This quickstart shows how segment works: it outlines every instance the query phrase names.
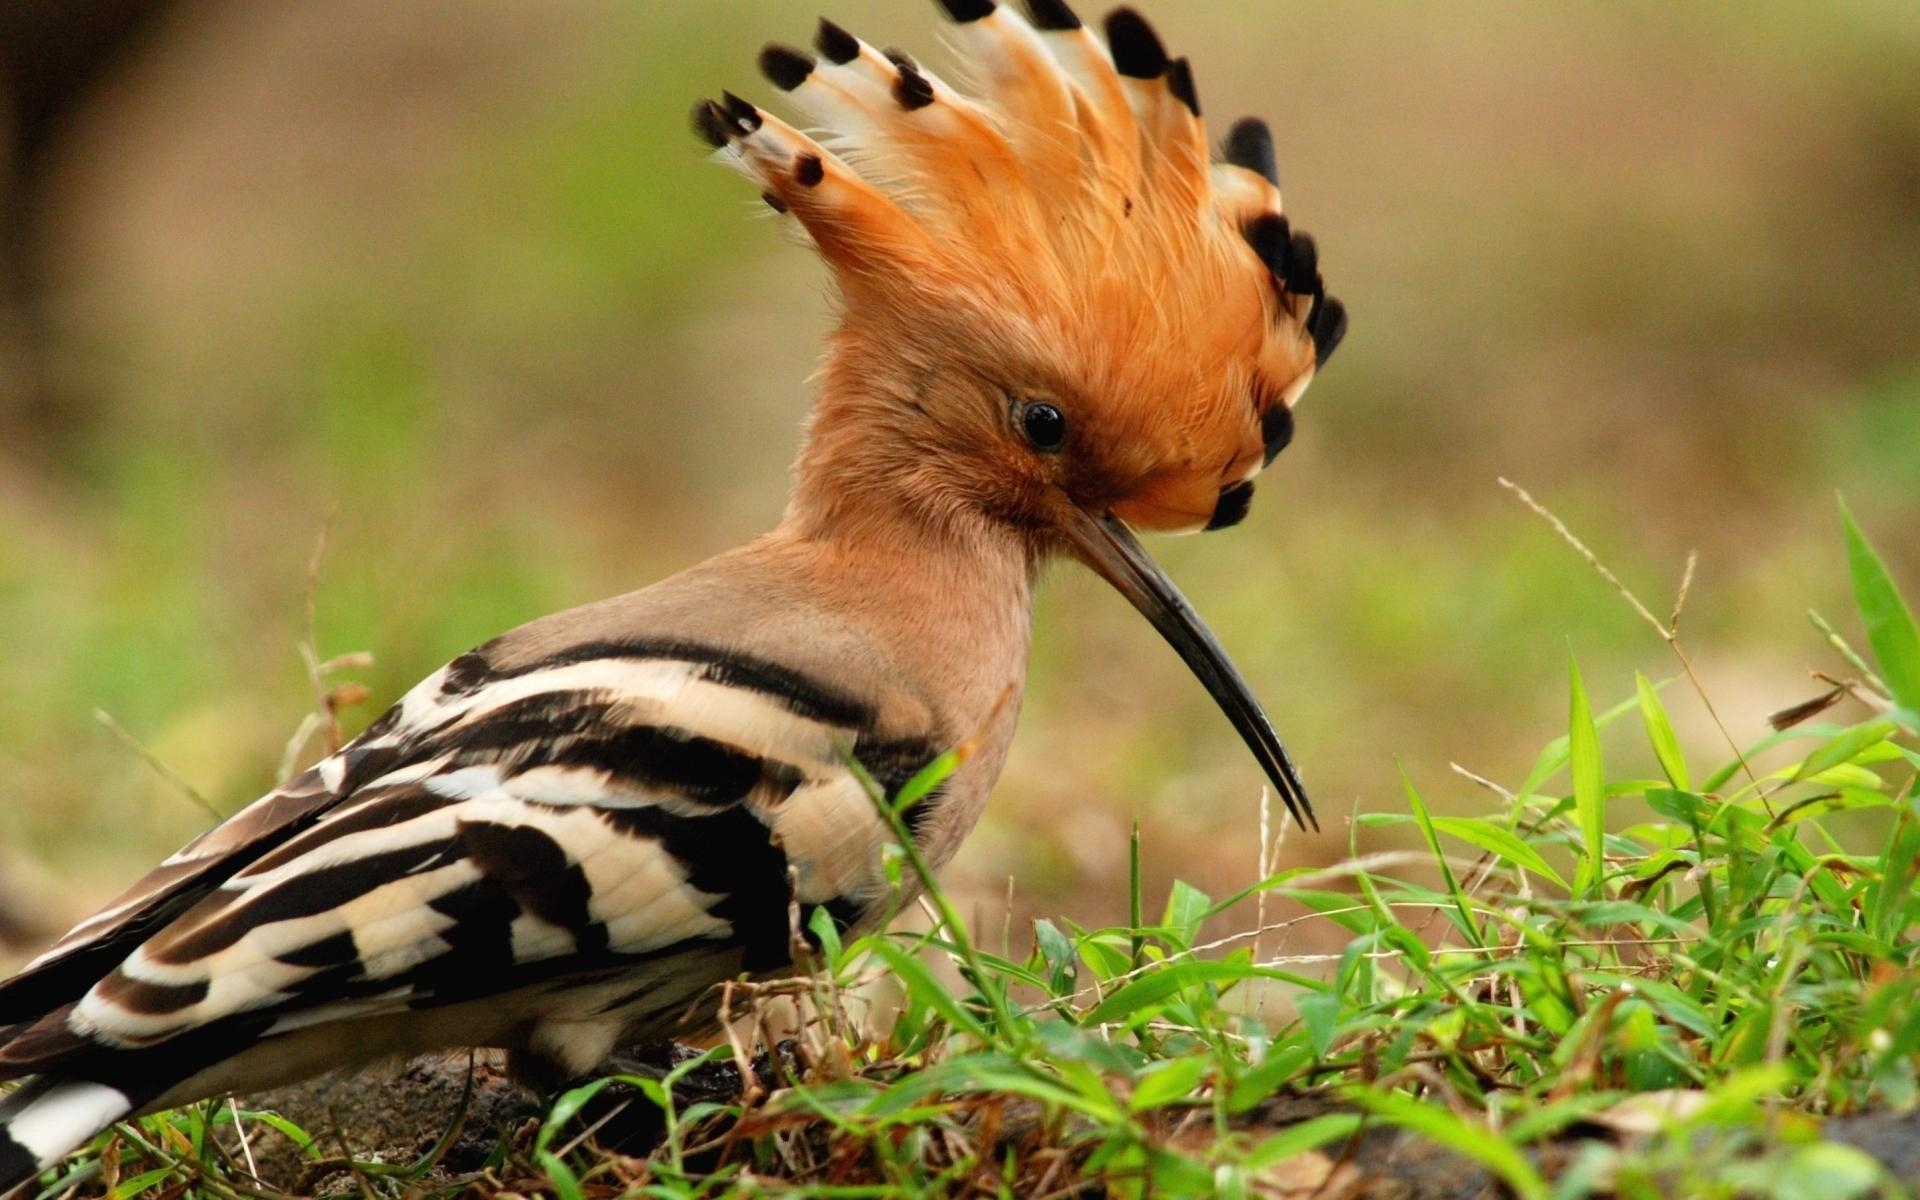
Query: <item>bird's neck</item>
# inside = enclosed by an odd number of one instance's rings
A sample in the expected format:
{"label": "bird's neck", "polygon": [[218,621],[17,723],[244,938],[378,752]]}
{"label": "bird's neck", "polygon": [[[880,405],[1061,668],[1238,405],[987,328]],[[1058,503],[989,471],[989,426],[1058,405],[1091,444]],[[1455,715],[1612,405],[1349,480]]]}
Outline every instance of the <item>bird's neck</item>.
{"label": "bird's neck", "polygon": [[927,644],[950,641],[957,646],[1017,647],[1022,666],[1039,554],[1027,538],[940,484],[938,451],[915,443],[915,433],[882,396],[843,393],[821,398],[796,468],[794,493],[776,537],[813,548],[834,570],[846,607],[880,612]]}
{"label": "bird's neck", "polygon": [[838,542],[908,566],[959,571],[1002,594],[1028,596],[1043,551],[1029,535],[989,514],[963,481],[969,458],[953,442],[965,436],[959,423],[942,424],[940,417],[981,401],[966,391],[972,385],[900,352],[876,352],[875,344],[889,341],[869,331],[844,328],[836,333],[795,471],[794,492],[782,529],[809,540]]}
{"label": "bird's neck", "polygon": [[953,784],[931,832],[942,860],[973,822],[1010,743],[1024,685],[1038,553],[1025,537],[939,485],[934,475],[943,464],[934,448],[916,444],[910,397],[830,387],[816,405],[787,514],[771,540],[803,562],[816,588],[832,593],[835,612],[864,626],[884,645],[953,741],[972,740],[976,754]]}

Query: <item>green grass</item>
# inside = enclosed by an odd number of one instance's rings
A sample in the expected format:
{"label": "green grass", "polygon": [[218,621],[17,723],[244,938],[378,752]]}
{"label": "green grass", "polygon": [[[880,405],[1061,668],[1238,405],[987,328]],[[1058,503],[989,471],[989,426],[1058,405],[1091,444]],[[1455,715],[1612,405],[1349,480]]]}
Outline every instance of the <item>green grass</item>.
{"label": "green grass", "polygon": [[[1673,618],[1663,622],[1600,568],[1675,656],[1676,678],[1597,706],[1570,663],[1567,729],[1512,788],[1476,779],[1489,799],[1483,816],[1436,816],[1411,778],[1402,804],[1355,818],[1352,857],[1332,867],[1288,869],[1224,899],[1177,882],[1147,920],[1136,839],[1130,924],[1102,929],[1038,920],[1023,952],[990,948],[955,910],[906,836],[901,815],[958,766],[965,748],[941,758],[894,798],[873,795],[901,839],[887,859],[895,881],[924,888],[925,931],[889,930],[846,943],[822,921],[815,969],[800,981],[740,988],[730,1008],[747,1013],[764,997],[798,998],[811,1013],[776,1069],[725,1043],[664,1073],[607,1079],[557,1098],[542,1122],[502,1141],[480,1187],[563,1197],[1066,1195],[1084,1183],[1118,1196],[1253,1196],[1329,1168],[1362,1131],[1396,1129],[1470,1159],[1520,1197],[1856,1197],[1905,1195],[1872,1157],[1821,1136],[1820,1119],[1920,1105],[1920,799],[1914,795],[1920,727],[1920,632],[1884,565],[1847,513],[1848,564],[1867,639],[1858,651],[1815,616],[1834,661],[1826,694],[1777,717],[1779,730],[1710,755],[1684,752],[1666,708],[1671,693],[1700,687]],[[106,1135],[61,1178],[119,1195],[268,1195],[210,1134],[218,1124],[269,1122],[303,1143],[314,1139],[277,1118],[216,1104],[147,1119]],[[624,1086],[628,1104],[659,1108],[665,1137],[646,1158],[599,1151],[582,1121]],[[395,1197],[455,1189],[427,1181],[438,1150],[413,1163],[360,1166],[359,1194]],[[738,1055],[752,1084],[735,1102],[699,1098],[682,1085]],[[1410,826],[1419,850],[1360,855],[1358,832],[1376,826]],[[1287,946],[1331,925],[1345,945],[1337,954],[1286,953]],[[1624,1140],[1569,1135],[1609,1125],[1639,1130]],[[1208,939],[1202,928],[1231,922],[1244,932]],[[1635,726],[1644,745],[1625,755],[1620,735]],[[898,1009],[891,1021],[870,1019],[877,998]]]}

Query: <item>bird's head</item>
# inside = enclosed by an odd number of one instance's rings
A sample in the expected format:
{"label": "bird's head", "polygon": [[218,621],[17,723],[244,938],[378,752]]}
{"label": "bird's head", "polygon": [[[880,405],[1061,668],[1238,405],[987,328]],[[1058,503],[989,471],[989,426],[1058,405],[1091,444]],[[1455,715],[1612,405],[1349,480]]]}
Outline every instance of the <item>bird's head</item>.
{"label": "bird's head", "polygon": [[1247,514],[1256,476],[1291,439],[1293,406],[1346,331],[1345,309],[1323,289],[1314,242],[1282,214],[1272,139],[1258,119],[1235,124],[1215,162],[1187,60],[1170,57],[1149,25],[1129,8],[1107,17],[1103,45],[1062,0],[1028,0],[1025,15],[996,0],[943,0],[972,86],[963,94],[901,51],[879,51],[823,20],[812,53],[772,44],[761,54],[761,69],[822,132],[818,141],[737,96],[695,106],[695,128],[755,182],[773,209],[793,216],[834,271],[843,307],[812,436],[815,444],[883,438],[921,500],[983,512],[1045,550],[1066,549],[1105,576],[1155,623],[1220,701],[1298,816],[1311,817],[1295,776],[1265,716],[1209,633],[1134,538],[1131,529],[1180,532],[1229,527]]}

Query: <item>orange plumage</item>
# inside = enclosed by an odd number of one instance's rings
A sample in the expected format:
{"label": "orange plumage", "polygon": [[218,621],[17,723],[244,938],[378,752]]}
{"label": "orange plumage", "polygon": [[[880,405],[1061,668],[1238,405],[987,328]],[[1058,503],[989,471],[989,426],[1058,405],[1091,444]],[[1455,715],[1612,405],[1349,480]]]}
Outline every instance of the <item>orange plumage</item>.
{"label": "orange plumage", "polygon": [[[1070,432],[1065,450],[1036,475],[1028,454],[989,455],[988,485],[1013,507],[1058,485],[1083,507],[1109,510],[1139,528],[1185,532],[1244,511],[1244,484],[1261,470],[1292,406],[1345,329],[1344,309],[1324,293],[1311,240],[1287,228],[1264,124],[1243,121],[1229,141],[1229,161],[1209,162],[1206,131],[1184,60],[1170,60],[1146,22],[1125,8],[1108,19],[1110,51],[1056,5],[1039,5],[1031,22],[1005,4],[947,4],[975,80],[969,97],[904,55],[886,55],[823,21],[817,58],[770,45],[761,65],[799,111],[825,127],[818,140],[735,96],[696,108],[695,123],[807,233],[835,274],[844,306],[835,357],[897,382],[900,399],[925,404],[929,378],[958,373],[1012,403],[1041,397],[1061,409]],[[975,411],[930,417],[952,430],[947,449],[1009,442],[1006,412],[957,402]],[[829,365],[828,412],[837,371]],[[1037,510],[1035,528],[1054,523]]]}

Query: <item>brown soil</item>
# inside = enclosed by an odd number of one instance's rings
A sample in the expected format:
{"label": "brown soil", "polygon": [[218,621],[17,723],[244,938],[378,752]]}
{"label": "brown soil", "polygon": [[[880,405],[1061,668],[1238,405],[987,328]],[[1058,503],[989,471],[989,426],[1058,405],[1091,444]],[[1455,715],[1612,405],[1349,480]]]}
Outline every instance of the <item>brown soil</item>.
{"label": "brown soil", "polygon": [[[316,1136],[316,1161],[275,1131],[253,1132],[249,1147],[264,1183],[298,1195],[347,1196],[362,1194],[348,1158],[400,1167],[424,1161],[444,1139],[447,1148],[416,1180],[424,1192],[468,1185],[473,1195],[490,1195],[506,1185],[535,1186],[519,1156],[530,1144],[544,1111],[538,1098],[509,1079],[498,1065],[463,1057],[421,1058],[396,1067],[319,1080],[249,1098],[246,1106],[275,1110]],[[1394,1128],[1372,1125],[1346,1143],[1292,1159],[1267,1177],[1270,1195],[1328,1200],[1492,1200],[1509,1194],[1493,1176],[1469,1159]],[[1920,1183],[1920,1113],[1882,1113],[1829,1120],[1824,1136],[1867,1152],[1910,1186]],[[611,1153],[642,1157],[658,1144],[662,1127],[650,1103],[632,1091],[610,1090],[578,1119],[581,1130],[594,1125],[593,1142]],[[1254,1132],[1275,1131],[1342,1108],[1330,1097],[1277,1096],[1250,1114],[1245,1125]],[[742,1079],[736,1067],[723,1062],[700,1069],[679,1090],[681,1101],[738,1099]],[[1618,1139],[1615,1133],[1597,1126],[1576,1128],[1535,1155],[1536,1165],[1550,1178],[1569,1165],[1587,1143]],[[994,1111],[1002,1142],[1032,1134],[1036,1123],[1001,1108]],[[619,1066],[629,1073],[661,1074],[669,1059],[665,1053],[635,1057]],[[1207,1134],[1203,1123],[1166,1129],[1172,1143]]]}

